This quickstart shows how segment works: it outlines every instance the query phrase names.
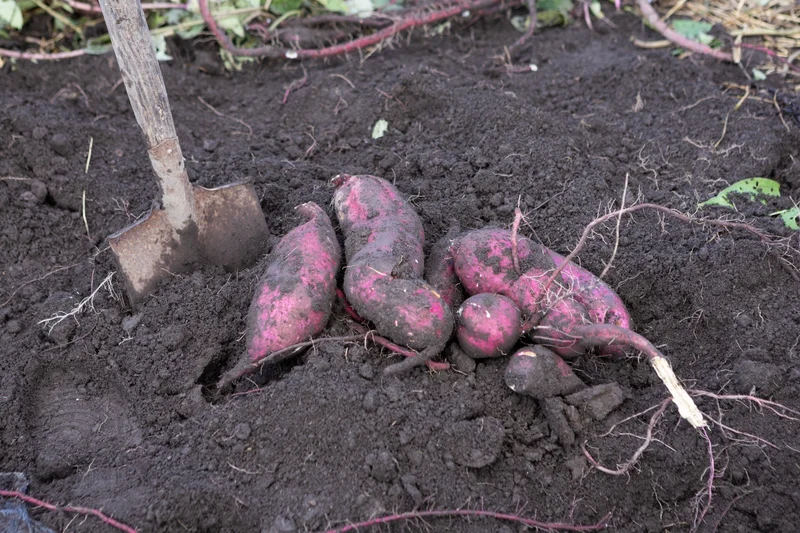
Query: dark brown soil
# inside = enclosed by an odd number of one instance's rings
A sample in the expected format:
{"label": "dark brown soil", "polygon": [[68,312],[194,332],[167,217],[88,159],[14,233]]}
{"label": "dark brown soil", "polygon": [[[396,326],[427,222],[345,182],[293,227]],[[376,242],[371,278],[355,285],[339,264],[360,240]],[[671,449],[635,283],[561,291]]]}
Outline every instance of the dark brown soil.
{"label": "dark brown soil", "polygon": [[[116,269],[104,238],[149,209],[158,192],[113,57],[101,56],[54,64],[8,64],[0,77],[0,221],[0,471],[24,471],[31,479],[29,494],[48,501],[99,508],[141,531],[307,531],[414,509],[486,509],[573,523],[593,523],[612,511],[612,531],[689,531],[702,504],[708,464],[707,442],[669,407],[651,446],[629,476],[613,477],[587,467],[579,447],[584,443],[608,467],[621,463],[640,445],[648,415],[627,423],[613,436],[601,436],[613,423],[659,403],[667,393],[645,361],[578,360],[572,368],[588,384],[618,383],[628,398],[602,422],[583,421],[573,445],[562,445],[536,400],[515,395],[503,382],[504,360],[480,361],[473,373],[415,371],[385,380],[380,371],[400,358],[360,344],[319,344],[317,349],[238,388],[243,394],[218,396],[211,385],[242,353],[245,316],[261,267],[231,275],[215,268],[177,277],[160,287],[135,314],[124,303],[116,274],[78,313],[58,323],[41,321],[73,309]],[[723,88],[724,82],[747,83],[741,69],[700,58],[677,60],[666,51],[637,50],[628,40],[632,34],[653,38],[636,19],[621,15],[614,31],[591,32],[580,25],[538,33],[527,53],[540,69],[534,73],[501,75],[490,69],[491,58],[517,37],[506,22],[476,24],[439,37],[420,37],[359,62],[359,58],[307,64],[308,82],[281,103],[287,86],[304,75],[298,64],[256,63],[235,74],[221,75],[213,54],[179,45],[163,69],[188,167],[197,184],[212,186],[252,177],[273,234],[280,237],[297,223],[291,208],[309,200],[329,207],[332,177],[341,172],[377,174],[392,179],[413,201],[424,221],[429,246],[457,219],[464,229],[510,224],[518,200],[529,219],[525,231],[563,254],[572,249],[584,225],[620,199],[628,173],[628,196],[689,212],[727,183],[757,175],[780,180],[784,199],[738,206],[758,227],[799,240],[769,215],[800,197],[799,99],[781,91],[777,98],[785,126],[768,91],[755,88],[739,110],[732,111],[743,91]],[[746,232],[719,232],[644,212],[623,220],[619,250],[607,279],[630,308],[637,330],[663,349],[684,382],[700,390],[754,394],[800,408],[800,285],[778,248],[769,249]],[[800,524],[800,444],[798,423],[737,402],[697,399],[702,409],[734,430],[710,429],[719,477],[701,532],[791,532]],[[517,531],[517,525],[485,520],[433,519],[381,527],[393,531]],[[579,259],[597,273],[613,253],[613,223],[597,233]],[[32,509],[33,517],[60,531],[73,517]],[[326,335],[349,335],[348,318],[338,310]],[[110,530],[95,519],[72,521],[69,532]],[[388,134],[376,141],[369,134],[377,119],[388,120]],[[716,208],[714,217],[735,214]]]}

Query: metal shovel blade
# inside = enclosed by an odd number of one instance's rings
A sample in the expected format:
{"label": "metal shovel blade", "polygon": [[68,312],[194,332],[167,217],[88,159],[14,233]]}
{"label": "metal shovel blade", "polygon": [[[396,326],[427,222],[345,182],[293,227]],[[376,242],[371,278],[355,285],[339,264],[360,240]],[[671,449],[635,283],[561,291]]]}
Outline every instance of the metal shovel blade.
{"label": "metal shovel blade", "polygon": [[190,271],[204,264],[219,265],[231,272],[254,264],[267,250],[270,234],[253,185],[247,181],[210,189],[194,186],[195,221],[188,229],[179,234],[170,222],[165,211],[160,209],[154,210],[142,220],[107,238],[125,283],[130,304],[134,307],[163,280]]}

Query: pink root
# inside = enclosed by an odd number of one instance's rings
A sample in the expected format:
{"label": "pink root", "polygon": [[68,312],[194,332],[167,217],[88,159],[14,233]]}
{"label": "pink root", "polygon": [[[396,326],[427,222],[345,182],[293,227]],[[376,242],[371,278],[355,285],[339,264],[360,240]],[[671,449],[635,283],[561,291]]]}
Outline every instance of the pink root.
{"label": "pink root", "polygon": [[611,518],[611,513],[606,514],[597,524],[585,525],[577,525],[561,523],[552,523],[542,522],[517,515],[488,511],[463,509],[438,511],[434,510],[424,511],[416,511],[386,516],[344,526],[340,528],[329,529],[324,533],[345,533],[373,526],[387,524],[394,522],[427,518],[448,517],[470,518],[475,517],[491,518],[515,523],[542,530],[569,531],[598,531],[606,528]]}
{"label": "pink root", "polygon": [[114,528],[127,533],[137,533],[135,529],[116,520],[108,516],[96,509],[74,506],[68,506],[60,507],[50,503],[40,500],[17,491],[0,490],[0,496],[10,498],[15,498],[48,510],[56,512],[61,512],[74,513],[86,516],[94,516],[106,524]]}

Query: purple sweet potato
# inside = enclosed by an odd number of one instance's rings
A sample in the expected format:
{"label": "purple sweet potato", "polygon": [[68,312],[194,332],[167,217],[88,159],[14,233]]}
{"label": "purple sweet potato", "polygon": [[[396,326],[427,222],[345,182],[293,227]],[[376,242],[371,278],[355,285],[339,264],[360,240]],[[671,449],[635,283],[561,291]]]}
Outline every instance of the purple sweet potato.
{"label": "purple sweet potato", "polygon": [[550,350],[542,346],[523,347],[512,355],[504,373],[504,379],[507,386],[517,393],[527,395],[537,399],[541,399],[570,394],[587,387],[573,372],[563,359]]}
{"label": "purple sweet potato", "polygon": [[575,332],[577,327],[589,324],[590,320],[585,307],[569,296],[559,298],[547,308],[543,317],[536,327],[528,333],[533,341],[550,349],[565,359],[573,359],[585,353],[586,347],[582,344],[580,336]]}
{"label": "purple sweet potato", "polygon": [[517,236],[517,249],[519,274],[515,268],[512,252],[513,244],[510,230],[489,228],[469,231],[456,239],[452,247],[455,270],[467,293],[471,295],[486,293],[504,294],[509,296],[511,285],[519,279],[521,274],[533,268],[537,268],[543,271],[552,271],[555,267],[551,258],[544,252],[543,247],[524,237]]}
{"label": "purple sweet potato", "polygon": [[504,293],[507,296],[517,305],[526,321],[526,323],[523,329],[527,331],[531,324],[536,324],[546,310],[544,306],[547,294],[545,287],[546,282],[553,270],[545,271],[540,268],[534,267],[522,274]]}
{"label": "purple sweet potato", "polygon": [[307,221],[286,234],[273,249],[267,259],[269,264],[258,284],[248,312],[246,334],[246,353],[235,367],[223,376],[218,385],[221,389],[238,378],[257,369],[257,363],[274,352],[283,350],[318,335],[327,325],[336,296],[336,278],[341,266],[341,249],[329,217],[317,204],[310,202],[296,207],[297,212],[306,217]]}
{"label": "purple sweet potato", "polygon": [[258,285],[250,307],[247,323],[247,356],[252,361],[257,361],[270,353],[309,339],[323,331],[327,324],[336,295],[336,277],[341,265],[341,249],[328,216],[317,204],[310,202],[296,207],[297,212],[307,217],[307,222],[289,232],[271,252],[269,265]]}
{"label": "purple sweet potato", "polygon": [[337,188],[334,197],[334,205],[345,240],[345,251],[347,259],[343,288],[349,302],[360,316],[372,322],[380,334],[399,344],[421,351],[420,363],[436,355],[443,350],[454,329],[454,317],[449,305],[436,290],[423,280],[424,264],[423,248],[424,234],[420,218],[395,187],[384,179],[367,175],[354,176],[342,175],[333,180]]}
{"label": "purple sweet potato", "polygon": [[466,354],[475,359],[500,357],[508,354],[522,335],[522,323],[521,312],[512,300],[504,296],[495,294],[479,294],[466,299],[456,313],[457,325],[456,333],[459,345]]}
{"label": "purple sweet potato", "polygon": [[[599,278],[587,270],[569,261],[561,272],[562,278],[568,287],[573,291],[575,300],[583,305],[586,309],[592,322],[598,324],[611,324],[628,329],[632,329],[632,321],[626,307],[615,291]],[[601,354],[613,356],[624,356],[624,347],[618,346],[607,346],[600,349]],[[545,248],[557,267],[564,263],[565,258],[552,250]]]}
{"label": "purple sweet potato", "polygon": [[457,223],[449,230],[447,234],[436,242],[432,247],[425,264],[425,274],[424,278],[442,297],[453,309],[457,309],[463,302],[465,298],[464,292],[455,270],[454,259],[452,248],[455,239],[460,232],[460,227]]}

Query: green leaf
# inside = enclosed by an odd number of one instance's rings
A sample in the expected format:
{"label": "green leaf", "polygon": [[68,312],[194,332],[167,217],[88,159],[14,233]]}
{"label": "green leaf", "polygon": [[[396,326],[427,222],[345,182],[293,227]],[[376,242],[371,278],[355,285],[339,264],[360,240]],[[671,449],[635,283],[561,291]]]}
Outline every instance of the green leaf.
{"label": "green leaf", "polygon": [[[721,191],[715,196],[699,204],[698,207],[702,207],[712,205],[722,206],[734,209],[734,205],[728,200],[727,196],[731,193],[737,193],[749,196],[752,200],[757,195],[777,197],[780,195],[780,187],[778,182],[770,179],[756,177],[758,178],[750,178],[739,181]],[[766,203],[763,199],[761,203]]]}
{"label": "green leaf", "polygon": [[523,33],[526,31],[530,24],[530,16],[516,15],[511,17],[510,21],[512,25],[518,32]]}
{"label": "green leaf", "polygon": [[789,229],[796,230],[800,230],[800,224],[797,223],[800,221],[800,207],[796,206],[793,208],[776,212],[771,214],[770,216],[780,216],[784,223]]}
{"label": "green leaf", "polygon": [[190,40],[196,37],[201,34],[205,27],[203,20],[199,20],[197,25],[193,26],[188,29],[176,30],[176,34],[181,38],[185,40]]}
{"label": "green leaf", "polygon": [[391,0],[363,0],[366,1],[371,1],[374,10],[378,10],[386,12],[401,9],[405,7],[403,0],[399,0],[393,3]]}
{"label": "green leaf", "polygon": [[710,45],[714,39],[707,33],[712,29],[713,25],[709,23],[705,22],[686,19],[677,19],[672,22],[672,26],[675,31],[684,37],[703,44]]}
{"label": "green leaf", "polygon": [[107,53],[113,49],[108,34],[106,34],[101,36],[94,38],[88,40],[84,49],[88,55],[102,55]]}
{"label": "green leaf", "polygon": [[23,21],[22,12],[19,6],[15,0],[0,0],[0,27],[7,25],[14,29],[20,30],[23,26]]}
{"label": "green leaf", "polygon": [[[571,21],[570,14],[574,7],[573,0],[541,0],[536,3],[537,11],[537,26],[543,27],[548,27],[566,25]],[[530,24],[530,15],[517,15],[511,17],[511,23],[517,31],[524,33],[528,28]]]}
{"label": "green leaf", "polygon": [[553,10],[544,11],[538,12],[537,19],[537,25],[542,27],[565,26],[571,21],[569,14]]}
{"label": "green leaf", "polygon": [[[317,0],[326,10],[337,13],[344,14],[348,14],[350,13],[347,5],[344,0]],[[372,6],[370,5],[370,11]]]}
{"label": "green leaf", "polygon": [[157,35],[155,36],[151,36],[151,39],[156,52],[157,60],[162,61],[168,61],[173,58],[167,53],[167,45],[165,37],[162,35]]}
{"label": "green leaf", "polygon": [[767,77],[765,73],[760,70],[756,68],[752,68],[753,79],[756,81],[761,81],[766,79]]}
{"label": "green leaf", "polygon": [[[360,17],[367,17],[373,14],[378,7],[376,3],[372,0],[343,0],[346,6],[347,13],[353,15],[357,15]],[[397,8],[398,4],[390,7]],[[389,8],[384,10],[390,10]]]}
{"label": "green leaf", "polygon": [[569,13],[574,7],[572,0],[540,0],[536,2],[537,12],[552,11],[556,11],[565,14]]}
{"label": "green leaf", "polygon": [[379,119],[375,124],[372,131],[371,135],[372,139],[378,139],[384,136],[384,135],[388,129],[388,122],[383,119]]}
{"label": "green leaf", "polygon": [[601,19],[605,18],[600,2],[596,0],[594,0],[590,3],[589,8],[591,12],[596,18]]}
{"label": "green leaf", "polygon": [[171,9],[165,12],[166,21],[168,25],[175,25],[181,22],[185,18],[192,15],[188,11],[180,9]]}
{"label": "green leaf", "polygon": [[290,11],[296,10],[300,8],[303,0],[273,0],[270,6],[270,11],[278,15],[281,15]]}

